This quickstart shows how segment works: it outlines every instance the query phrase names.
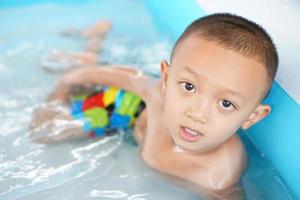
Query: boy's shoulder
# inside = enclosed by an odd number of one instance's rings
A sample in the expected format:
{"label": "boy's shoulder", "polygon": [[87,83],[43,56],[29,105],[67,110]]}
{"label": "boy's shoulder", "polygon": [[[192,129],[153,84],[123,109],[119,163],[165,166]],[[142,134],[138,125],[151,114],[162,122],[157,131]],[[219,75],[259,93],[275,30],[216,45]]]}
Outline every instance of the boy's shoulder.
{"label": "boy's shoulder", "polygon": [[215,161],[212,166],[210,170],[213,184],[216,189],[223,189],[228,187],[238,182],[242,174],[245,170],[247,165],[247,156],[243,144],[238,136],[234,135],[223,144],[221,146],[216,156]]}

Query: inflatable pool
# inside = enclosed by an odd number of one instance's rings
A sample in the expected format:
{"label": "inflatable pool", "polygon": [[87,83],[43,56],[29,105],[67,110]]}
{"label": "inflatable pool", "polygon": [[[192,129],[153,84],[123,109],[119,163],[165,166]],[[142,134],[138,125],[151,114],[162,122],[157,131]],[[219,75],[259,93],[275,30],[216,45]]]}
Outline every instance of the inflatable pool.
{"label": "inflatable pool", "polygon": [[260,1],[256,0],[243,2],[236,0],[230,0],[224,1],[220,0],[212,1],[207,0],[165,1],[151,0],[148,3],[161,30],[167,32],[172,35],[175,40],[190,22],[199,17],[216,12],[228,12],[244,16],[262,25],[269,32],[278,48],[280,61],[278,73],[270,94],[264,103],[272,105],[272,114],[260,123],[245,132],[247,135],[264,156],[272,162],[283,178],[300,199],[300,174],[299,172],[300,166],[300,72],[299,68],[300,58],[298,52],[300,45],[299,29],[300,25],[300,2],[291,0],[282,2],[278,1]]}
{"label": "inflatable pool", "polygon": [[68,28],[85,28],[104,18],[113,21],[113,28],[104,44],[102,58],[105,63],[125,64],[140,68],[155,75],[159,73],[159,60],[168,58],[172,46],[185,27],[196,18],[215,12],[229,12],[242,15],[259,23],[270,33],[278,47],[280,59],[279,70],[271,92],[265,103],[271,104],[273,108],[271,115],[258,124],[245,132],[240,131],[240,135],[245,143],[249,156],[249,168],[242,178],[246,196],[248,200],[254,199],[291,200],[300,198],[300,175],[297,170],[300,169],[299,143],[300,125],[300,85],[298,64],[300,59],[296,52],[300,46],[300,39],[297,33],[300,22],[300,2],[291,0],[270,3],[256,0],[241,3],[236,0],[221,1],[191,0],[86,0],[0,0],[0,80],[0,157],[0,200],[27,199],[75,199],[126,199],[130,200],[153,199],[199,199],[198,197],[167,182],[143,163],[138,154],[138,149],[133,143],[131,137],[124,133],[102,140],[87,140],[71,143],[52,145],[43,145],[34,143],[28,139],[28,125],[33,109],[42,103],[46,95],[52,88],[59,75],[46,73],[40,66],[41,59],[56,49],[63,51],[80,51],[84,43],[80,38],[65,38],[59,34]]}

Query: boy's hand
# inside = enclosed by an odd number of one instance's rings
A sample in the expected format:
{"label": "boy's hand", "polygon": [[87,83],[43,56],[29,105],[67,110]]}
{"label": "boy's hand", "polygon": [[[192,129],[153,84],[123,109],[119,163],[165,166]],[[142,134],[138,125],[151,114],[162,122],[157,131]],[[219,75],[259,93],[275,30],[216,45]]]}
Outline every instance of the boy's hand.
{"label": "boy's hand", "polygon": [[46,143],[50,143],[69,140],[77,139],[82,138],[87,136],[82,132],[81,123],[77,121],[72,119],[67,108],[60,104],[56,102],[51,102],[40,107],[34,112],[32,120],[30,127],[31,139],[37,142]]}

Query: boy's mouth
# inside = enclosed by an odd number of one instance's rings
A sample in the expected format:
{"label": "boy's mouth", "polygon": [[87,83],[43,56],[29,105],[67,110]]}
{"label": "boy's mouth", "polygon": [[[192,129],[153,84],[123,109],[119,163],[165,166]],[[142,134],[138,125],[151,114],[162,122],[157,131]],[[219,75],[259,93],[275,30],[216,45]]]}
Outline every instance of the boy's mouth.
{"label": "boy's mouth", "polygon": [[195,130],[191,129],[190,128],[181,126],[180,129],[180,135],[183,140],[190,142],[195,142],[200,139],[200,138],[204,136],[203,134]]}

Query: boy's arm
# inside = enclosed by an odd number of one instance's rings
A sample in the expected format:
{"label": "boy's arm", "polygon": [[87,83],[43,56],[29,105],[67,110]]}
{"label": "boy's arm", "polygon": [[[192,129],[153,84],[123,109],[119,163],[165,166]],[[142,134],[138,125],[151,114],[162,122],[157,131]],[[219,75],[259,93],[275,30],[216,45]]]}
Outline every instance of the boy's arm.
{"label": "boy's arm", "polygon": [[212,196],[214,200],[244,200],[245,198],[244,189],[240,183],[238,183],[228,188],[221,190],[211,190],[210,192],[210,196]]}
{"label": "boy's arm", "polygon": [[198,184],[196,184],[185,179],[180,178],[169,174],[161,173],[162,176],[170,182],[178,186],[194,193],[202,198],[206,200],[244,200],[245,198],[244,194],[244,190],[241,184],[239,183],[236,184],[228,188],[221,190],[214,190],[208,189]]}
{"label": "boy's arm", "polygon": [[123,66],[114,67],[110,66],[93,66],[89,67],[84,67],[73,70],[66,73],[59,79],[52,93],[51,92],[47,100],[60,100],[67,104],[70,93],[71,86],[76,85],[86,85],[97,84],[101,85],[114,86],[134,93],[139,96],[144,100],[146,100],[148,96],[152,80],[152,78],[143,74],[143,72],[139,70]]}

